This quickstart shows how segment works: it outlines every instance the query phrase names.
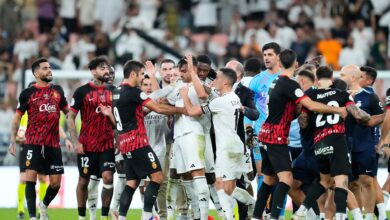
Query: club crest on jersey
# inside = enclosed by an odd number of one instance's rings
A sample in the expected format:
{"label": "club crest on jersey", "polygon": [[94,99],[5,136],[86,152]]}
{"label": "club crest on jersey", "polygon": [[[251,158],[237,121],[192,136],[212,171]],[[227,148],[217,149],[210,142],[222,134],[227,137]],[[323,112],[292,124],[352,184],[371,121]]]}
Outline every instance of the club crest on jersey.
{"label": "club crest on jersey", "polygon": [[48,94],[44,94],[44,98],[47,99],[49,99],[49,95]]}
{"label": "club crest on jersey", "polygon": [[156,162],[152,162],[152,168],[155,169],[157,168],[157,163]]}
{"label": "club crest on jersey", "polygon": [[31,163],[30,164],[30,160],[26,160],[26,161],[25,165],[26,163],[26,167],[29,167]]}
{"label": "club crest on jersey", "polygon": [[86,174],[88,173],[88,168],[84,167],[83,169],[83,173]]}
{"label": "club crest on jersey", "polygon": [[106,100],[105,95],[100,95],[100,101],[102,102],[106,102]]}

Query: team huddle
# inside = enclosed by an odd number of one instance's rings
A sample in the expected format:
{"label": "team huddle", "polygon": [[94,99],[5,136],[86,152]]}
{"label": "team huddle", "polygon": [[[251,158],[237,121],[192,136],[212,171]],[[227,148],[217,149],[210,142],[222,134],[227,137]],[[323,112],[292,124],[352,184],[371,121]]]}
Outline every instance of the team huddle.
{"label": "team huddle", "polygon": [[[103,183],[101,195],[101,219],[125,219],[135,192],[139,187],[144,203],[142,220],[150,220],[157,216],[161,219],[208,219],[210,200],[214,205],[220,219],[283,219],[287,194],[291,197],[294,207],[293,219],[346,219],[348,209],[355,219],[387,219],[385,207],[389,197],[390,177],[381,189],[376,178],[379,155],[390,155],[390,113],[385,111],[390,110],[390,89],[388,90],[385,110],[372,87],[376,79],[376,70],[370,67],[346,66],[341,69],[340,78],[333,78],[333,70],[326,66],[320,66],[316,58],[298,67],[295,51],[282,49],[275,43],[268,43],[262,47],[265,70],[261,72],[261,62],[255,58],[248,59],[244,65],[234,59],[215,72],[211,67],[211,59],[206,55],[187,55],[176,63],[169,59],[162,60],[157,68],[149,60],[145,64],[131,59],[123,65],[123,82],[114,86],[115,71],[106,58],[97,56],[88,64],[93,80],[75,90],[69,106],[61,86],[49,83],[53,80],[50,63],[42,57],[31,64],[36,83],[22,91],[12,127],[10,153],[16,155],[16,143],[21,144],[20,168],[25,172],[25,195],[30,219],[37,219],[36,196],[35,186],[38,174],[49,175],[49,185],[38,206],[40,219],[48,219],[47,208],[58,192],[64,172],[60,144],[60,136],[65,140],[68,148],[76,151],[79,176],[76,192],[79,220],[86,219],[87,204],[91,219],[96,219],[98,185],[101,179]],[[18,132],[21,116],[28,113],[28,126],[22,138]],[[59,126],[60,111],[66,114],[69,139]],[[79,112],[82,124],[79,136],[75,120]],[[253,189],[251,183],[256,177],[258,189]],[[158,71],[162,80],[156,77]],[[118,178],[114,181],[115,171]]]}

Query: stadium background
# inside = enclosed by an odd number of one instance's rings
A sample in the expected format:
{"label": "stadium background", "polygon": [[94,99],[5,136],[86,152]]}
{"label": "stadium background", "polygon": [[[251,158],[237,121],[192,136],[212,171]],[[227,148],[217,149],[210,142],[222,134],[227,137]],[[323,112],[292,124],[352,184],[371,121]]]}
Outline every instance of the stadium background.
{"label": "stadium background", "polygon": [[[130,59],[159,61],[164,58],[170,58],[176,61],[186,53],[207,54],[212,58],[214,69],[223,66],[225,62],[233,58],[244,62],[247,58],[255,56],[262,59],[261,46],[272,41],[279,43],[283,48],[291,48],[297,52],[300,65],[306,60],[319,55],[323,57],[322,62],[337,70],[345,64],[370,65],[380,70],[375,89],[383,101],[386,88],[390,86],[390,48],[390,1],[380,0],[194,0],[108,0],[0,0],[0,164],[1,188],[0,207],[14,207],[16,203],[16,187],[18,179],[17,158],[7,155],[11,122],[17,102],[18,93],[33,79],[29,66],[36,57],[44,56],[48,58],[53,68],[54,81],[64,87],[66,96],[70,98],[75,88],[91,78],[85,66],[94,56],[107,55],[116,69],[118,83],[122,75],[121,67],[125,60]],[[53,205],[60,207],[76,207],[74,192],[77,174],[75,167],[75,153],[64,150],[64,162],[67,167],[65,178],[65,186]],[[378,177],[385,178],[387,174],[382,169]],[[66,128],[63,118],[60,124]]]}

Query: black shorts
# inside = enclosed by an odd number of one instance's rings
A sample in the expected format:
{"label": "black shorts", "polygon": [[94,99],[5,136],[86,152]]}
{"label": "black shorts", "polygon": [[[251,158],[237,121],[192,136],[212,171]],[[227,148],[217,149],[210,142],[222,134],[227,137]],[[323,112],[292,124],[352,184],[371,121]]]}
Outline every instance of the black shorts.
{"label": "black shorts", "polygon": [[150,146],[146,146],[127,153],[128,154],[123,154],[125,167],[126,179],[129,180],[138,180],[146,178],[149,175],[162,170],[160,163],[157,156]]}
{"label": "black shorts", "polygon": [[77,161],[79,173],[80,176],[87,178],[91,175],[95,175],[97,178],[101,178],[101,174],[105,171],[110,171],[115,172],[115,151],[114,149],[110,149],[103,152],[85,152],[85,154],[78,154],[77,157]]}
{"label": "black shorts", "polygon": [[273,144],[263,144],[263,147],[259,148],[262,156],[262,172],[266,175],[274,175],[280,172],[285,171],[292,171],[292,163],[290,154],[287,145]]}
{"label": "black shorts", "polygon": [[333,177],[339,175],[347,175],[351,174],[351,163],[350,156],[348,152],[348,149],[345,136],[342,134],[333,134],[326,137],[319,142],[315,144],[315,153],[316,157],[319,167],[320,172],[323,174],[329,174]]}
{"label": "black shorts", "polygon": [[[22,143],[20,146],[19,159],[19,163],[20,173],[21,173],[25,172],[26,168],[26,158],[27,157],[23,156],[23,152],[24,146]],[[41,164],[38,168],[37,173],[40,174],[44,174],[43,168]]]}
{"label": "black shorts", "polygon": [[48,175],[54,175],[63,174],[64,170],[62,158],[61,148],[50,147],[46,146],[34,145],[23,145],[23,148],[21,156],[21,161],[24,161],[24,166],[21,166],[21,169],[28,170],[26,169],[34,170],[40,173]]}
{"label": "black shorts", "polygon": [[360,152],[352,152],[351,154],[352,168],[353,180],[354,180],[358,179],[360,175],[367,175],[373,177],[377,176],[378,166],[378,156],[376,153],[375,149],[371,149],[373,150],[369,150]]}

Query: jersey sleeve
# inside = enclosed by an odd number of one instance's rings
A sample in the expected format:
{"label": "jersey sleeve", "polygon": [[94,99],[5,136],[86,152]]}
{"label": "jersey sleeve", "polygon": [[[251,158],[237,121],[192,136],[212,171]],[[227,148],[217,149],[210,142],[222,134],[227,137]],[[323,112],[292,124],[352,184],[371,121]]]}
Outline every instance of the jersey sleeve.
{"label": "jersey sleeve", "polygon": [[375,93],[371,93],[370,97],[370,101],[371,115],[376,115],[383,114],[383,111],[382,104],[379,99],[379,98]]}
{"label": "jersey sleeve", "polygon": [[70,110],[76,113],[81,109],[83,101],[83,93],[81,87],[77,89],[76,90],[72,98],[70,106]]}
{"label": "jersey sleeve", "polygon": [[151,100],[146,93],[145,93],[141,90],[137,88],[135,89],[134,89],[132,93],[129,95],[131,96],[131,100],[135,102],[136,103],[144,105]]}
{"label": "jersey sleeve", "polygon": [[386,110],[390,110],[390,88],[389,88],[386,93],[386,95],[385,106]]}
{"label": "jersey sleeve", "polygon": [[283,88],[283,90],[282,90],[285,96],[292,100],[296,103],[299,103],[303,98],[307,97],[304,93],[300,87],[298,83],[292,80],[286,80],[286,83],[284,83]]}
{"label": "jersey sleeve", "polygon": [[355,104],[353,97],[347,92],[345,91],[343,91],[344,101],[345,99],[344,104],[345,102],[344,106],[347,106],[351,104]]}
{"label": "jersey sleeve", "polygon": [[202,112],[205,114],[206,113],[215,113],[223,111],[224,105],[221,101],[221,97],[220,99],[219,97],[212,100],[208,103],[203,103],[205,104],[201,105]]}
{"label": "jersey sleeve", "polygon": [[68,105],[66,98],[64,94],[64,92],[62,88],[63,87],[57,86],[56,90],[59,92],[61,100],[60,101],[60,105],[59,103],[61,110],[65,109]]}
{"label": "jersey sleeve", "polygon": [[23,116],[28,107],[28,95],[27,90],[24,90],[19,96],[19,100],[18,105],[16,111],[16,113],[20,115],[21,116]]}

